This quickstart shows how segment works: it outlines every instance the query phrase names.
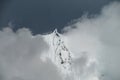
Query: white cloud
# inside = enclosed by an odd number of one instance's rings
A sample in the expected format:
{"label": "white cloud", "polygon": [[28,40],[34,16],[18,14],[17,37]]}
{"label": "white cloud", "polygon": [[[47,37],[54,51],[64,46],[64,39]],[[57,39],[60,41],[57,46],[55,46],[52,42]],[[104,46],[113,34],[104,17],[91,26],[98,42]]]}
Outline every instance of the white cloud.
{"label": "white cloud", "polygon": [[19,29],[17,32],[13,32],[12,29],[8,28],[6,28],[1,31],[0,32],[0,80],[41,80],[61,80],[59,73],[57,71],[56,67],[52,64],[50,60],[47,60],[46,63],[44,63],[40,60],[40,56],[44,51],[48,50],[49,47],[42,36],[43,35],[39,35],[33,36],[29,30],[24,28],[23,29]]}
{"label": "white cloud", "polygon": [[[108,80],[119,80],[120,78],[119,76],[120,72],[119,68],[120,66],[119,58],[120,56],[120,36],[119,38],[120,30],[120,3],[118,2],[114,2],[104,7],[103,8],[101,12],[102,13],[91,18],[87,18],[87,16],[83,16],[83,17],[77,20],[72,24],[66,27],[65,27],[64,31],[65,31],[64,35],[66,36],[68,40],[66,41],[68,44],[69,49],[73,52],[78,59],[77,62],[77,66],[80,68],[78,69],[83,71],[81,75],[85,74],[83,73],[89,73],[89,74],[84,76],[86,77],[82,79],[83,80],[86,78],[88,79],[86,80],[92,79],[90,78],[92,77],[88,78],[87,77],[95,72],[95,74],[99,79]],[[90,68],[89,70],[86,64],[89,63],[91,57],[93,57],[95,60],[95,64],[90,64],[95,71],[88,71],[92,69]],[[83,52],[87,53],[87,56],[85,57],[80,54],[85,53]]]}

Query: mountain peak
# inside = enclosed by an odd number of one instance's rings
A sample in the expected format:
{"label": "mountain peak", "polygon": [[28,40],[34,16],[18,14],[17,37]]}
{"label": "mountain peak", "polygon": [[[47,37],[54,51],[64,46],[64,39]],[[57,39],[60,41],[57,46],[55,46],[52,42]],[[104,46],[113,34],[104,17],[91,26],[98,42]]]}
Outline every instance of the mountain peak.
{"label": "mountain peak", "polygon": [[52,32],[54,33],[58,33],[57,28]]}
{"label": "mountain peak", "polygon": [[56,28],[53,32],[54,35],[58,37],[60,37],[60,34],[59,34],[57,29]]}
{"label": "mountain peak", "polygon": [[59,67],[60,65],[63,69],[70,70],[72,57],[71,58],[71,54],[69,50],[66,46],[64,40],[62,38],[61,34],[58,33],[56,28],[53,33],[54,33],[53,39],[52,44],[53,42],[54,54],[55,60],[58,65],[59,63]]}
{"label": "mountain peak", "polygon": [[50,46],[49,56],[53,63],[59,68],[60,68],[60,71],[62,71],[66,73],[70,72],[71,68],[72,60],[71,53],[67,47],[64,40],[63,39],[63,35],[59,33],[58,32],[56,28],[53,32],[54,33],[49,34],[46,38],[46,40]]}

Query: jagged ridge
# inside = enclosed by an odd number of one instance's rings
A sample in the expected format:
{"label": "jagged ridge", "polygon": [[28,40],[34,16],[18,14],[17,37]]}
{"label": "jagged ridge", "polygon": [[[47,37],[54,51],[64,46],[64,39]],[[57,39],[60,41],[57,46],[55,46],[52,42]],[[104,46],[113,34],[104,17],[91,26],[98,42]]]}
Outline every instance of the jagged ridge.
{"label": "jagged ridge", "polygon": [[59,62],[58,63],[64,67],[64,68],[69,70],[71,66],[72,63],[71,62],[72,59],[70,51],[69,51],[61,37],[61,36],[57,31],[57,29],[55,29],[53,33],[54,37],[53,35],[53,44],[55,56],[55,60]]}
{"label": "jagged ridge", "polygon": [[64,40],[63,39],[63,35],[59,34],[57,31],[57,29],[55,29],[52,33],[45,35],[44,36],[45,41],[48,43],[49,47],[49,49],[47,53],[49,54],[43,55],[42,59],[44,60],[46,56],[47,57],[57,66],[59,70],[66,74],[69,74],[67,73],[71,72],[72,68],[71,67],[72,63],[72,59],[71,52],[70,52],[65,44]]}

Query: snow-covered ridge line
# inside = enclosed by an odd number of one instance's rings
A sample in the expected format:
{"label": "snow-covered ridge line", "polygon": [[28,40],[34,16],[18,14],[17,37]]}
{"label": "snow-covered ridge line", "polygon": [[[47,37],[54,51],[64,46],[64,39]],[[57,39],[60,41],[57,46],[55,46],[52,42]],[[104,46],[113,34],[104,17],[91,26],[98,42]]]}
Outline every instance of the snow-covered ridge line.
{"label": "snow-covered ridge line", "polygon": [[60,64],[64,66],[64,68],[67,68],[69,66],[65,66],[66,64],[70,66],[71,65],[71,61],[72,59],[71,54],[65,45],[63,40],[62,40],[60,35],[57,31],[57,29],[54,29],[56,30],[52,33],[54,34],[53,41],[53,45],[55,50],[56,58],[59,57],[60,61]]}
{"label": "snow-covered ridge line", "polygon": [[64,73],[68,73],[72,71],[71,70],[72,58],[71,53],[66,46],[64,40],[62,40],[62,35],[56,31],[58,30],[56,28],[53,32],[45,36],[45,39],[47,43],[48,43],[50,47],[49,48],[48,54],[47,55],[49,59],[50,57],[50,59],[60,70],[61,71]]}

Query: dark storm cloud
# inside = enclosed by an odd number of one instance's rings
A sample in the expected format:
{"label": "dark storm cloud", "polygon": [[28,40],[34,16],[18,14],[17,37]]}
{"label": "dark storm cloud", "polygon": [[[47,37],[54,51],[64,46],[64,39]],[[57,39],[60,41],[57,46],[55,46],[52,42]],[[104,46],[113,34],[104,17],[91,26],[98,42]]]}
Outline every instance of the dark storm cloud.
{"label": "dark storm cloud", "polygon": [[[9,21],[10,22],[15,25],[15,29],[19,28],[23,26],[28,27],[35,33],[41,33],[46,32],[52,30],[57,27],[59,30],[63,28],[67,23],[74,19],[81,17],[82,14],[86,12],[88,12],[90,14],[95,14],[99,13],[99,12],[103,5],[105,5],[112,1],[116,1],[114,0],[11,0],[7,3],[8,0],[5,0],[7,4],[4,9],[1,13],[2,16],[0,20],[0,25],[1,27],[7,25]],[[2,3],[1,3],[1,4],[5,5]]]}

